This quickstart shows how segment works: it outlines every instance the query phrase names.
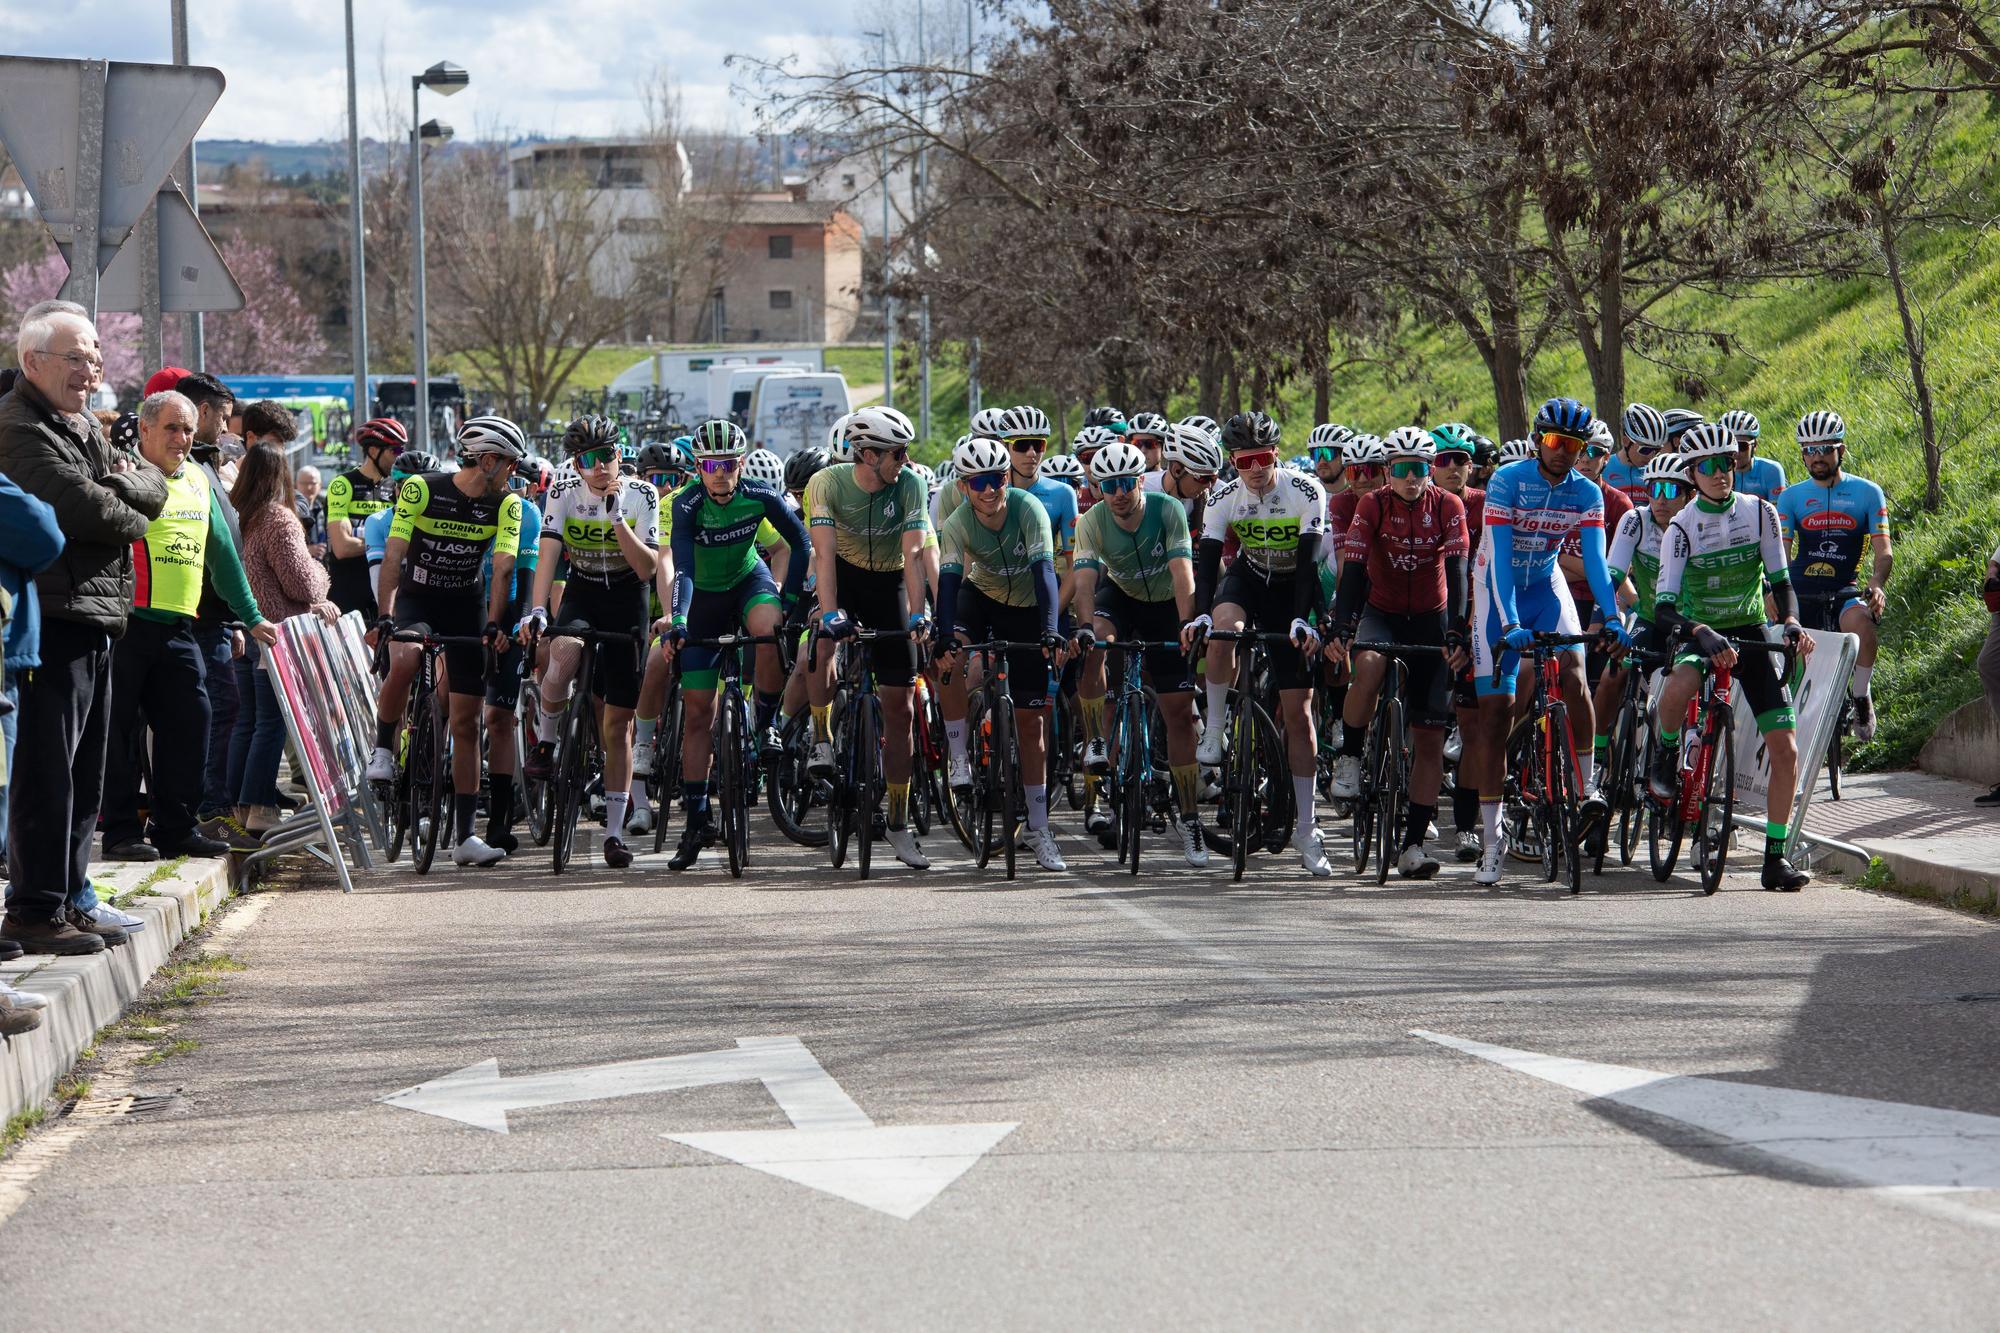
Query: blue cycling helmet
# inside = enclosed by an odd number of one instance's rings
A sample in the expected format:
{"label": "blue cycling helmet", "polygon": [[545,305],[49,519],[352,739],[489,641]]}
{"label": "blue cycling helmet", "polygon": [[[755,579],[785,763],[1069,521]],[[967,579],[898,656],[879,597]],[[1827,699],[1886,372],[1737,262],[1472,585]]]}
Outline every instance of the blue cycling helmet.
{"label": "blue cycling helmet", "polygon": [[1552,432],[1579,438],[1587,437],[1594,416],[1589,408],[1573,398],[1561,397],[1548,400],[1536,412],[1533,423],[1534,433]]}

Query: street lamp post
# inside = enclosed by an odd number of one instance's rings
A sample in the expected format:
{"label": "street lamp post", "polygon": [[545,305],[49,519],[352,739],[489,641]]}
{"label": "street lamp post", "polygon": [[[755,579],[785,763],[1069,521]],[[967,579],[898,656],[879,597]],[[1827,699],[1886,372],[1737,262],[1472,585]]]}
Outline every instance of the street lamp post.
{"label": "street lamp post", "polygon": [[[889,290],[890,280],[890,241],[891,205],[887,141],[878,147],[878,179],[883,195],[882,253],[883,314],[884,322],[883,349],[883,386],[882,405],[886,408],[893,408],[894,356],[894,305]],[[886,31],[872,31],[862,34],[877,39],[885,115],[889,96]]]}
{"label": "street lamp post", "polygon": [[352,364],[354,387],[353,409],[350,414],[350,430],[372,416],[367,390],[368,352],[365,295],[363,184],[358,122],[353,0],[345,0],[345,24],[349,129],[350,205],[352,242],[350,327],[353,341]]}
{"label": "street lamp post", "polygon": [[415,428],[412,448],[429,452],[430,427],[426,324],[426,304],[421,155],[423,139],[448,140],[453,136],[450,126],[436,120],[419,124],[419,94],[426,87],[444,96],[454,95],[469,84],[469,75],[461,68],[443,60],[412,79],[412,126],[411,137],[413,296],[413,358],[415,362]]}

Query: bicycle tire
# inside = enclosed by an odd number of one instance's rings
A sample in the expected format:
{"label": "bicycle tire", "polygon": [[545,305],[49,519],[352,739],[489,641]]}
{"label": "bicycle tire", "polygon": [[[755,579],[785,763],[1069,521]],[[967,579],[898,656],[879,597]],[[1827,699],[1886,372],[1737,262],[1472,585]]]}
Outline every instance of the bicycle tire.
{"label": "bicycle tire", "polygon": [[736,699],[729,690],[718,692],[720,711],[713,733],[715,785],[713,803],[717,809],[717,821],[724,846],[727,869],[732,878],[742,878],[745,867],[735,832],[743,817],[741,725]]}
{"label": "bicycle tire", "polygon": [[836,767],[831,783],[828,850],[833,868],[840,869],[845,863],[854,827],[853,820],[854,794],[850,786],[851,764],[846,741],[851,722],[849,714],[852,697],[843,690],[836,693],[832,706],[831,731],[836,749]]}
{"label": "bicycle tire", "polygon": [[1236,714],[1232,721],[1233,750],[1231,756],[1231,777],[1228,786],[1231,802],[1231,833],[1232,881],[1239,882],[1244,878],[1251,839],[1252,811],[1255,801],[1255,759],[1258,746],[1255,731],[1254,705],[1240,694]]}
{"label": "bicycle tire", "polygon": [[658,853],[664,850],[673,810],[679,804],[681,779],[682,699],[678,678],[669,681],[668,693],[656,730],[654,763],[648,777],[648,794],[656,808],[655,838],[654,852]]}
{"label": "bicycle tire", "polygon": [[[1618,856],[1620,866],[1630,866],[1634,858],[1640,827],[1638,784],[1643,778],[1636,770],[1638,751],[1637,729],[1644,722],[1644,714],[1635,704],[1622,709],[1615,724],[1611,756],[1613,763],[1612,777],[1618,802]],[[1602,875],[1602,860],[1600,856],[1597,873]]]}
{"label": "bicycle tire", "polygon": [[1576,811],[1582,796],[1581,774],[1575,758],[1574,738],[1569,727],[1566,706],[1558,701],[1551,708],[1550,725],[1556,741],[1556,766],[1553,775],[1552,794],[1553,831],[1559,838],[1560,872],[1566,880],[1571,894],[1580,894],[1582,886],[1582,849],[1581,822]]}
{"label": "bicycle tire", "polygon": [[785,724],[782,730],[783,746],[781,756],[772,767],[765,785],[765,803],[770,816],[782,835],[795,844],[812,848],[826,847],[831,828],[814,826],[815,811],[825,812],[826,807],[818,801],[819,784],[810,774],[808,765],[811,740],[811,718],[809,712],[803,712]]}
{"label": "bicycle tire", "polygon": [[855,823],[856,854],[858,877],[864,881],[871,876],[874,813],[884,794],[877,717],[878,702],[874,696],[864,696],[859,700],[858,717],[854,732],[856,795],[852,816]]}
{"label": "bicycle tire", "polygon": [[1127,770],[1123,782],[1121,842],[1129,855],[1129,873],[1135,877],[1140,871],[1142,827],[1147,817],[1147,799],[1145,771],[1151,757],[1149,752],[1151,739],[1147,733],[1144,716],[1136,706],[1132,711],[1139,716],[1140,725],[1136,735],[1129,727],[1123,734],[1123,750],[1129,751],[1129,760],[1121,752],[1121,767]]}
{"label": "bicycle tire", "polygon": [[1731,706],[1725,703],[1712,709],[1711,721],[1705,728],[1705,743],[1711,747],[1708,778],[1700,823],[1697,829],[1697,854],[1703,896],[1711,896],[1719,890],[1724,874],[1732,833],[1734,777],[1733,716]]}
{"label": "bicycle tire", "polygon": [[1019,758],[1011,697],[1002,692],[993,701],[995,773],[998,779],[997,791],[989,794],[999,813],[1000,833],[1007,881],[1013,881],[1017,874],[1017,835],[1012,815],[1013,795],[1019,785]]}
{"label": "bicycle tire", "polygon": [[412,844],[414,867],[419,874],[428,874],[444,834],[443,821],[443,790],[450,780],[445,761],[447,738],[443,717],[444,705],[433,688],[426,693],[428,726],[419,728],[428,734],[420,769],[417,755],[412,756],[412,772],[427,774],[415,790],[422,797],[411,804],[417,841]]}
{"label": "bicycle tire", "polygon": [[1378,886],[1386,884],[1397,834],[1398,817],[1405,799],[1406,776],[1403,764],[1403,716],[1400,698],[1390,691],[1393,676],[1385,676],[1382,688],[1388,699],[1388,707],[1385,712],[1386,734],[1383,745],[1382,774],[1377,786],[1377,845],[1376,879]]}
{"label": "bicycle tire", "polygon": [[1826,752],[1825,764],[1830,787],[1830,799],[1837,801],[1841,799],[1840,788],[1840,777],[1844,756],[1844,741],[1849,727],[1852,704],[1843,699],[1831,739]]}
{"label": "bicycle tire", "polygon": [[577,675],[583,687],[576,690],[564,714],[560,730],[555,777],[552,782],[557,798],[551,833],[551,861],[553,874],[562,874],[572,859],[576,829],[580,817],[588,781],[586,750],[590,704],[586,691],[589,678],[583,669],[591,666],[593,655],[587,647]]}
{"label": "bicycle tire", "polygon": [[[1651,792],[1650,787],[1645,801],[1649,868],[1657,883],[1668,882],[1677,863],[1685,831],[1678,798],[1664,805]],[[1646,765],[1649,776],[1657,762],[1654,756],[1659,742],[1656,734],[1649,731]]]}
{"label": "bicycle tire", "polygon": [[1047,740],[1044,757],[1048,771],[1047,789],[1051,794],[1061,789],[1071,811],[1082,810],[1082,784],[1079,778],[1081,768],[1076,761],[1077,726],[1075,713],[1059,686],[1059,680],[1046,726]]}
{"label": "bicycle tire", "polygon": [[1352,801],[1351,826],[1351,849],[1358,877],[1366,874],[1371,860],[1379,811],[1377,799],[1381,768],[1385,753],[1381,737],[1383,707],[1389,695],[1385,680],[1364,746],[1364,752],[1360,770],[1361,785]]}

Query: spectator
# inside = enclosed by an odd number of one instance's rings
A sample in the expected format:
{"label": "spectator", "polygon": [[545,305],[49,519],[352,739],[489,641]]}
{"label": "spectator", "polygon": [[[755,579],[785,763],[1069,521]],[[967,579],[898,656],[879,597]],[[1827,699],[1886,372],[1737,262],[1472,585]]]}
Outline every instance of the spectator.
{"label": "spectator", "polygon": [[74,309],[30,309],[16,338],[23,373],[0,403],[0,472],[54,509],[67,542],[62,557],[36,577],[41,616],[40,667],[20,683],[17,747],[37,756],[36,781],[10,785],[9,897],[0,935],[38,953],[95,953],[127,936],[86,914],[97,908],[87,878],[90,845],[102,794],[109,717],[111,644],[124,633],[134,591],[131,546],[166,506],[166,479],[145,462],[116,457],[96,421],[84,409],[103,372],[98,336],[92,323]]}
{"label": "spectator", "polygon": [[233,462],[235,451],[228,447],[239,439],[226,428],[235,413],[234,392],[211,375],[196,373],[185,375],[174,387],[196,405],[198,413],[194,458],[218,477],[225,495],[236,477]]}
{"label": "spectator", "polygon": [[295,508],[305,532],[309,553],[314,560],[323,562],[327,557],[326,516],[325,500],[322,494],[322,478],[317,468],[307,463],[299,468],[295,480]]}
{"label": "spectator", "polygon": [[[277,632],[260,613],[208,474],[188,461],[197,418],[192,402],[174,390],[148,397],[139,411],[140,455],[167,478],[168,504],[133,547],[137,582],[130,624],[112,659],[111,745],[106,780],[102,831],[105,857],[114,860],[155,860],[162,856],[220,856],[230,845],[197,829],[197,809],[203,796],[205,747],[209,737],[209,709],[194,621],[205,580],[221,591],[230,608],[259,642],[272,642]],[[148,728],[153,737],[148,826],[139,823],[139,757]]]}
{"label": "spectator", "polygon": [[[311,557],[296,519],[286,460],[276,446],[259,442],[248,449],[233,497],[245,531],[245,566],[260,605],[275,621],[314,612],[331,623],[339,618],[339,609],[326,599],[329,581],[326,569]],[[231,744],[227,781],[237,791],[236,821],[250,834],[260,835],[279,822],[277,776],[286,733],[268,664],[254,651],[236,663],[242,704]]]}
{"label": "spectator", "polygon": [[[1982,591],[1985,604],[1990,614],[1989,628],[1977,660],[1977,667],[1986,699],[1996,718],[2000,718],[2000,547],[1996,547],[1987,564],[1986,575]],[[1974,799],[1974,804],[1981,806],[2000,806],[2000,784],[1996,784],[1989,792]]]}
{"label": "spectator", "polygon": [[4,862],[7,842],[6,774],[12,772],[19,702],[18,687],[21,677],[39,665],[39,609],[33,577],[52,564],[65,545],[52,508],[24,492],[4,475],[0,475],[0,607],[0,619],[4,619],[4,663],[0,665],[0,862]]}

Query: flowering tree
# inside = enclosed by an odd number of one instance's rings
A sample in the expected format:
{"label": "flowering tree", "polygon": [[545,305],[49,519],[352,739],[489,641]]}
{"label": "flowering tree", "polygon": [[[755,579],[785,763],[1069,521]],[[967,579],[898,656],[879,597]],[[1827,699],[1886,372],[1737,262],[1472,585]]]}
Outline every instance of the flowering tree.
{"label": "flowering tree", "polygon": [[[19,327],[21,313],[34,304],[57,296],[69,272],[59,254],[52,250],[40,259],[21,263],[0,274],[0,344],[11,353]],[[115,391],[137,390],[151,369],[141,367],[139,353],[141,322],[137,314],[104,313],[98,323],[105,363],[105,380]]]}

